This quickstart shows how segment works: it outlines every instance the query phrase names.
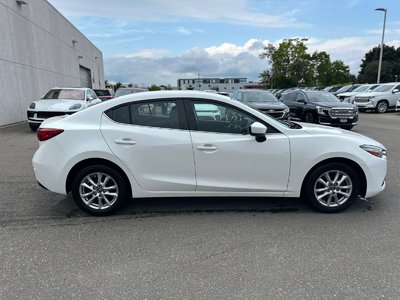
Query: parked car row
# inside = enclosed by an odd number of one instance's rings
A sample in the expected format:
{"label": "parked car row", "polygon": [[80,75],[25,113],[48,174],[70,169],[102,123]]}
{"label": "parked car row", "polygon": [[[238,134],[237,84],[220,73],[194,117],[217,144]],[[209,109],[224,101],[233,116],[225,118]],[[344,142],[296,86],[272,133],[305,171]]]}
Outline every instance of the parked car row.
{"label": "parked car row", "polygon": [[[319,88],[303,88],[304,91],[323,90],[334,95],[343,102],[354,104],[358,107],[360,111],[364,111],[371,110],[380,113],[384,113],[391,109],[396,109],[398,100],[400,102],[400,83],[394,82],[378,84],[357,84],[340,87],[327,87],[323,89]],[[279,90],[268,90],[280,98],[298,88],[289,88],[291,89]]]}
{"label": "parked car row", "polygon": [[242,102],[260,111],[277,119],[285,120],[288,119],[304,122],[325,125],[335,126],[350,130],[358,123],[358,109],[356,105],[340,101],[337,97],[330,93],[325,91],[293,89],[283,94],[279,101],[270,91],[250,89],[248,90],[238,90],[232,94],[231,99]]}

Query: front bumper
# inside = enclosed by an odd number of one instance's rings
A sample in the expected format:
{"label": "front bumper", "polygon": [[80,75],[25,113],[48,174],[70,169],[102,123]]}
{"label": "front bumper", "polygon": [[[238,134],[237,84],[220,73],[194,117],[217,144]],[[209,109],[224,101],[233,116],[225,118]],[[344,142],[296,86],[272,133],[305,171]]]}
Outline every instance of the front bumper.
{"label": "front bumper", "polygon": [[59,116],[70,115],[76,112],[77,111],[63,112],[56,112],[50,111],[52,112],[44,111],[32,111],[28,110],[27,113],[27,118],[29,123],[38,124],[40,125],[43,121],[47,119],[52,117]]}
{"label": "front bumper", "polygon": [[354,101],[354,103],[358,108],[367,109],[375,109],[376,105],[377,104],[373,101],[363,102],[358,102]]}
{"label": "front bumper", "polygon": [[334,126],[354,126],[358,124],[358,119],[359,119],[358,115],[352,118],[334,118],[336,119],[331,118],[328,116],[321,116],[321,115],[317,118],[319,118],[319,124],[323,125]]}

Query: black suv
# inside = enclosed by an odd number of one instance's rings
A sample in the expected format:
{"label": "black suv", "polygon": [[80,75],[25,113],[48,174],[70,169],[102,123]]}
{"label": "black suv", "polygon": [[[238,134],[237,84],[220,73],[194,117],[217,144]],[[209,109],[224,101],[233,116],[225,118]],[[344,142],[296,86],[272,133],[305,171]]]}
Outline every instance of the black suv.
{"label": "black suv", "polygon": [[329,92],[309,90],[296,90],[282,96],[281,100],[290,108],[290,118],[293,120],[298,120],[311,123],[315,123],[325,125],[337,126],[349,130],[358,124],[358,108],[353,104],[342,102],[336,97]]}

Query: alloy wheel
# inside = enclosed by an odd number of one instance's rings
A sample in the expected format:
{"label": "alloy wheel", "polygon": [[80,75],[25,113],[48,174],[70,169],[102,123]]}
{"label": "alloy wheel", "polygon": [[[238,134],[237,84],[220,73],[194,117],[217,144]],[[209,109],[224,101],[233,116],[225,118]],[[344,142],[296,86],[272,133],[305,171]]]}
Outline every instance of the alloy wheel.
{"label": "alloy wheel", "polygon": [[118,186],[115,180],[109,175],[105,173],[99,172],[89,174],[82,179],[79,186],[79,193],[81,198],[85,205],[93,209],[98,210],[104,210],[109,208],[114,205],[117,200],[119,195],[119,191]]}
{"label": "alloy wheel", "polygon": [[379,102],[377,106],[377,109],[379,113],[385,113],[387,110],[387,103],[383,101],[381,102]]}
{"label": "alloy wheel", "polygon": [[353,190],[353,184],[351,179],[349,175],[342,171],[338,170],[333,170],[323,173],[316,181],[314,187],[314,195],[317,201],[322,205],[326,207],[338,207],[342,205],[349,200]]}

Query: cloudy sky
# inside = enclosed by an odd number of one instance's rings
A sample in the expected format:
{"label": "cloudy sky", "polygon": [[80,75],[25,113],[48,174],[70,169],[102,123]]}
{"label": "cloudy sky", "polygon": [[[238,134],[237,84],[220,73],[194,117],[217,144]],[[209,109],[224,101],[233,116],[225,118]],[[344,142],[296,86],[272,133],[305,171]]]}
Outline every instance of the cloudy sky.
{"label": "cloudy sky", "polygon": [[264,45],[271,42],[277,45],[283,39],[296,37],[307,38],[309,51],[327,51],[333,59],[340,59],[349,65],[352,73],[357,75],[363,54],[380,43],[384,14],[373,9],[383,7],[388,9],[385,37],[385,44],[400,46],[400,0],[225,0],[130,0],[48,0],[51,4],[65,16],[103,52],[105,71],[105,78],[111,81],[132,82],[140,85],[169,84],[176,86],[177,78],[246,76],[250,81],[257,81],[259,73],[268,67],[266,61],[260,60],[258,56]]}

